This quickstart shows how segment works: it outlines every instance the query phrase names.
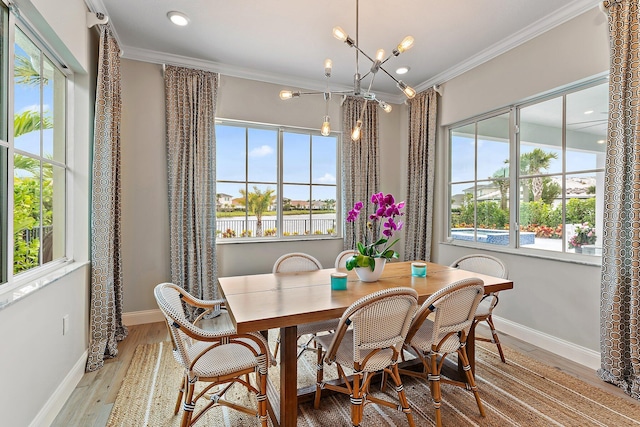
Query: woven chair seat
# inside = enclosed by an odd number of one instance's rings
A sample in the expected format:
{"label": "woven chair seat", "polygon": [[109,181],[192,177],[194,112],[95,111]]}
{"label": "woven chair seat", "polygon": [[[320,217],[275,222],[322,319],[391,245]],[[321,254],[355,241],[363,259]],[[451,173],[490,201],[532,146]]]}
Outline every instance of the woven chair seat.
{"label": "woven chair seat", "polygon": [[[353,330],[348,330],[344,336],[337,351],[335,361],[342,366],[353,366],[354,362]],[[389,349],[386,349],[378,352],[369,359],[367,361],[363,369],[363,372],[376,372],[392,364],[393,351]],[[328,349],[333,339],[333,334],[319,336],[315,339],[324,347]]]}
{"label": "woven chair seat", "polygon": [[487,297],[482,300],[477,309],[475,315],[477,317],[487,316],[491,314],[493,309],[492,304],[493,297]]}
{"label": "woven chair seat", "polygon": [[[232,343],[216,347],[210,350],[199,359],[195,364],[193,368],[193,372],[200,377],[214,377],[226,375],[246,369],[252,368],[258,366],[258,360],[252,352],[246,347],[240,344]],[[194,358],[201,352],[207,348],[210,344],[205,342],[197,342],[187,350],[190,359]],[[242,341],[257,349],[255,342],[249,340],[239,339]]]}
{"label": "woven chair seat", "polygon": [[328,320],[309,323],[298,325],[297,334],[299,336],[334,330],[337,329],[339,323],[339,319],[332,319]]}

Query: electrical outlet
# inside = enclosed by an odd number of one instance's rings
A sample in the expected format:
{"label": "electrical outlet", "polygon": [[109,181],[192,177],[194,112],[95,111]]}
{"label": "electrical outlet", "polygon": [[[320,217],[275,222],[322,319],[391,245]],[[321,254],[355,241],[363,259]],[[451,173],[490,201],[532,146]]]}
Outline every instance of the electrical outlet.
{"label": "electrical outlet", "polygon": [[68,333],[69,329],[69,315],[67,314],[68,315],[64,315],[62,319],[62,335],[66,335]]}

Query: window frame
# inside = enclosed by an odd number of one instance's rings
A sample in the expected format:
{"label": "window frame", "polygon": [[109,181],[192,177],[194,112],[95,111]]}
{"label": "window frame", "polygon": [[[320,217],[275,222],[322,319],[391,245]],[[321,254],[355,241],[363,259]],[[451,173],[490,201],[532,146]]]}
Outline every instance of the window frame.
{"label": "window frame", "polygon": [[[561,173],[542,173],[541,176],[560,175],[564,183],[567,176],[577,173],[604,173],[604,167],[592,169],[590,168],[573,171],[566,171],[567,135],[566,111],[567,95],[607,83],[609,79],[607,72],[598,76],[569,84],[553,90],[527,98],[504,107],[489,111],[445,126],[446,144],[446,164],[445,201],[442,229],[444,238],[442,243],[458,246],[558,260],[593,265],[601,265],[601,255],[583,255],[567,252],[566,207],[567,202],[566,185],[562,190],[562,215],[563,233],[561,251],[553,251],[545,249],[521,246],[519,242],[520,204],[520,197],[513,197],[510,193],[508,202],[509,212],[509,245],[503,245],[477,242],[477,203],[474,208],[474,241],[457,240],[451,236],[452,214],[451,204],[452,200],[452,185],[466,183],[477,186],[478,182],[477,160],[478,122],[509,113],[509,163],[517,162],[517,167],[509,167],[509,188],[517,188],[520,181],[520,111],[524,108],[558,97],[562,97],[562,141],[561,148],[563,155]],[[474,181],[452,181],[452,130],[473,124],[475,126]]]}
{"label": "window frame", "polygon": [[[277,176],[275,205],[277,210],[276,222],[277,232],[276,236],[248,237],[216,237],[216,244],[258,243],[263,242],[314,240],[342,239],[343,234],[342,215],[342,197],[341,179],[342,133],[333,131],[327,136],[336,138],[336,162],[335,166],[336,178],[335,184],[323,186],[334,186],[336,191],[336,226],[334,234],[315,234],[283,235],[283,226],[284,186],[289,185],[303,185],[298,183],[285,182],[283,166],[284,162],[284,133],[304,134],[310,138],[309,169],[310,182],[302,184],[309,186],[310,191],[318,184],[313,182],[312,172],[313,168],[313,151],[311,143],[314,137],[327,138],[321,135],[318,129],[295,126],[263,123],[243,120],[216,118],[215,125],[232,126],[248,129],[272,130],[276,132],[277,160],[276,172]],[[216,175],[216,193],[218,193],[218,183],[236,183],[232,180],[220,180]],[[310,205],[309,218],[313,218],[313,210]],[[245,183],[255,184],[246,177]],[[216,163],[218,159],[218,153],[216,148]],[[245,163],[249,161],[247,156]]]}
{"label": "window frame", "polygon": [[[0,102],[6,102],[4,109],[0,108],[0,112],[6,120],[7,141],[0,139],[0,145],[7,148],[6,171],[0,169],[1,174],[0,181],[0,221],[7,221],[0,234],[0,295],[14,290],[28,283],[41,278],[72,262],[71,250],[72,246],[72,234],[70,228],[72,212],[72,186],[70,174],[71,168],[70,147],[72,139],[70,121],[72,113],[71,99],[73,91],[73,73],[46,42],[26,17],[15,12],[14,5],[8,6],[6,63],[2,64],[5,80],[2,84],[6,86],[6,94]],[[41,53],[41,62],[47,61],[58,70],[63,78],[64,117],[56,125],[64,128],[64,160],[46,158],[40,154],[27,153],[29,157],[54,167],[63,168],[64,184],[64,197],[61,203],[64,207],[63,217],[64,231],[64,255],[42,264],[42,250],[39,250],[39,265],[14,274],[14,179],[14,154],[25,155],[24,151],[15,148],[13,123],[15,99],[14,80],[15,46],[16,39],[15,34],[17,30],[21,31]],[[40,195],[42,195],[43,168],[39,169]],[[42,211],[38,225],[42,228]],[[40,102],[42,107],[44,101],[41,97]],[[6,196],[1,192],[6,190]],[[7,201],[2,200],[3,195]]]}

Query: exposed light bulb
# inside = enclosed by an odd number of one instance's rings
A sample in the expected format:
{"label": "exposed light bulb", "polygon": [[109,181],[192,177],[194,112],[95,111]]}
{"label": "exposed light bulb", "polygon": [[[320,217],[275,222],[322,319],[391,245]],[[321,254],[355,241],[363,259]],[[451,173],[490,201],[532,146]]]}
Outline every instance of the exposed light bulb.
{"label": "exposed light bulb", "polygon": [[330,123],[330,118],[328,115],[323,117],[323,123],[321,129],[321,135],[325,136],[329,136],[330,132],[331,132]]}
{"label": "exposed light bulb", "polygon": [[331,75],[332,69],[332,60],[328,58],[326,58],[324,64],[325,72],[325,76],[328,77],[332,76]]}
{"label": "exposed light bulb", "polygon": [[416,93],[416,91],[412,88],[408,86],[401,80],[397,82],[398,89],[399,87],[409,99],[411,99],[415,97]]}
{"label": "exposed light bulb", "polygon": [[339,40],[343,42],[347,42],[348,35],[341,27],[337,26],[333,28],[333,36]]}
{"label": "exposed light bulb", "polygon": [[389,104],[383,101],[380,101],[379,105],[386,113],[390,113],[392,110],[392,106]]}
{"label": "exposed light bulb", "polygon": [[361,133],[362,124],[362,120],[358,120],[356,123],[356,125],[353,130],[352,133],[351,137],[353,141],[357,141],[360,139]]}
{"label": "exposed light bulb", "polygon": [[279,95],[280,99],[283,100],[287,100],[293,98],[293,92],[289,90],[282,90]]}
{"label": "exposed light bulb", "polygon": [[400,43],[397,47],[396,50],[397,48],[398,53],[402,53],[409,49],[413,46],[414,40],[415,39],[411,36],[406,36]]}
{"label": "exposed light bulb", "polygon": [[383,60],[385,56],[385,52],[384,49],[379,49],[378,51],[377,49],[376,55],[375,57],[377,61],[381,61]]}

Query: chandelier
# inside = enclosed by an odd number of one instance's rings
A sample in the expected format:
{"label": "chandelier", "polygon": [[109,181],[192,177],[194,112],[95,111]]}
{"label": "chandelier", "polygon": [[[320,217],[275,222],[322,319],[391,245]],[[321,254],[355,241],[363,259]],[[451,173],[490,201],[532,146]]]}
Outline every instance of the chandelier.
{"label": "chandelier", "polygon": [[[398,56],[413,46],[414,40],[411,36],[405,37],[387,57],[383,49],[379,49],[373,58],[358,47],[359,9],[359,0],[356,0],[356,27],[355,40],[348,35],[340,26],[333,27],[333,36],[355,50],[356,71],[354,77],[354,85],[353,90],[345,91],[330,91],[329,84],[333,64],[331,59],[326,59],[324,65],[324,71],[326,83],[326,89],[323,93],[318,91],[308,92],[282,90],[279,97],[283,100],[287,100],[304,95],[315,95],[320,94],[324,96],[325,104],[325,112],[321,129],[321,134],[327,137],[330,133],[330,118],[328,114],[329,102],[334,94],[349,95],[363,98],[365,101],[355,126],[351,134],[352,141],[358,141],[361,135],[364,113],[369,102],[375,103],[387,113],[392,112],[392,106],[386,102],[377,98],[371,90],[375,77],[380,70],[396,82],[396,86],[410,99],[416,95],[416,91],[402,81],[397,79],[382,66],[392,58]],[[372,65],[367,73],[362,76],[359,72],[359,53],[370,60]],[[367,88],[363,93],[362,84],[367,77],[370,77]]]}

